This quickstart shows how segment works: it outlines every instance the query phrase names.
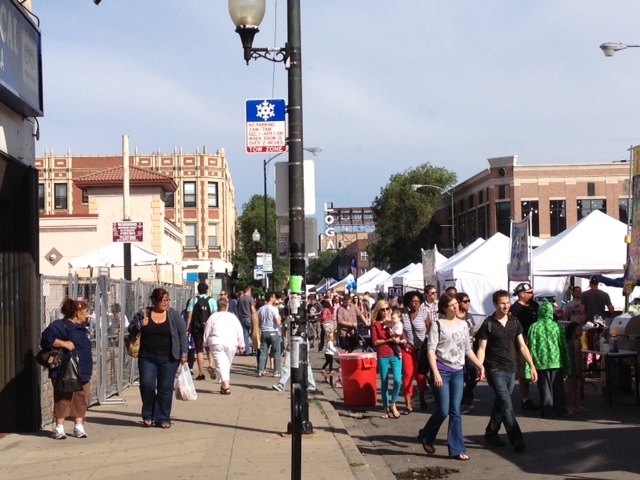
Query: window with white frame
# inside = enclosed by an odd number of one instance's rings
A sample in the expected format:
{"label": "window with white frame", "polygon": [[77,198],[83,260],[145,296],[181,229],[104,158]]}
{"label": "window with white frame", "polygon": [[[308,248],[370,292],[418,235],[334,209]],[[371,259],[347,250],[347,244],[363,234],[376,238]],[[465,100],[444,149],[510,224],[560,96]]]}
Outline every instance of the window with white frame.
{"label": "window with white frame", "polygon": [[197,248],[197,224],[193,223],[194,224],[185,224],[185,248]]}
{"label": "window with white frame", "polygon": [[183,187],[184,197],[183,199],[184,207],[196,207],[196,182],[184,182]]}
{"label": "window with white frame", "polygon": [[68,205],[67,190],[67,183],[63,184],[55,184],[54,187],[55,201],[54,205],[56,210],[66,210]]}
{"label": "window with white frame", "polygon": [[360,251],[360,260],[363,261],[368,261],[368,252],[366,251]]}
{"label": "window with white frame", "polygon": [[218,224],[216,223],[210,223],[208,227],[208,244],[209,248],[216,248],[219,246],[218,243]]}
{"label": "window with white frame", "polygon": [[216,182],[208,182],[208,207],[215,208],[219,207],[218,206],[218,183]]}

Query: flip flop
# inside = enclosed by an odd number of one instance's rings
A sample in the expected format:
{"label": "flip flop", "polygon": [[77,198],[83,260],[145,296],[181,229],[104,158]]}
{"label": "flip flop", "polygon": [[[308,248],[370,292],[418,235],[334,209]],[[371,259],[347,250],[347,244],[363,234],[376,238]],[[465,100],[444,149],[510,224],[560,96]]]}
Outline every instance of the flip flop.
{"label": "flip flop", "polygon": [[386,413],[380,416],[382,417],[379,418],[383,419],[387,419],[391,418],[388,416],[390,415]]}
{"label": "flip flop", "polygon": [[401,414],[400,413],[396,411],[394,414],[394,412],[390,412],[392,417],[396,419],[400,418]]}
{"label": "flip flop", "polygon": [[147,427],[152,427],[153,423],[152,420],[144,420],[143,423],[144,426]]}
{"label": "flip flop", "polygon": [[404,409],[400,412],[403,415],[408,415],[412,413],[413,412],[412,408],[411,410],[406,408]]}
{"label": "flip flop", "polygon": [[461,461],[467,461],[471,458],[467,455],[465,454],[459,454],[450,458]]}
{"label": "flip flop", "polygon": [[422,444],[423,450],[428,454],[434,454],[436,450],[433,444]]}

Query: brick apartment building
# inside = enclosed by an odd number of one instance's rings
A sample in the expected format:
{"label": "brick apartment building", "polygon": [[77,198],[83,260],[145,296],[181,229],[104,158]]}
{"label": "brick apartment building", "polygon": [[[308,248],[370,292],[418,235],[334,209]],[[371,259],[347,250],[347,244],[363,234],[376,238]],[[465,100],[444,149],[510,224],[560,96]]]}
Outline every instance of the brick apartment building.
{"label": "brick apartment building", "polygon": [[[202,279],[212,270],[217,276],[231,274],[237,217],[234,188],[224,149],[210,155],[205,147],[202,152],[185,154],[181,151],[170,154],[157,153],[140,155],[137,151],[130,155],[130,167],[149,171],[172,179],[178,189],[164,189],[162,193],[164,219],[176,227],[174,234],[178,235],[182,246],[181,259],[184,272],[197,272]],[[87,184],[97,185],[94,178],[93,183],[86,183],[96,174],[108,169],[116,169],[124,164],[122,155],[86,156],[68,155],[57,155],[48,152],[36,158],[36,167],[39,171],[38,199],[41,218],[70,219],[92,214]],[[149,187],[157,184],[159,180],[152,175],[147,179]],[[76,185],[77,179],[84,188]]]}
{"label": "brick apartment building", "polygon": [[[518,165],[518,156],[488,158],[489,168],[461,182],[452,189],[455,221],[453,221],[456,247],[465,246],[479,237],[487,239],[497,232],[510,235],[510,219],[519,220],[532,213],[532,235],[546,240],[559,234],[593,211],[598,210],[625,223],[629,221],[629,163],[624,161],[592,164]],[[451,248],[451,196],[443,193],[441,205],[433,218],[443,226],[438,245],[446,254]]]}

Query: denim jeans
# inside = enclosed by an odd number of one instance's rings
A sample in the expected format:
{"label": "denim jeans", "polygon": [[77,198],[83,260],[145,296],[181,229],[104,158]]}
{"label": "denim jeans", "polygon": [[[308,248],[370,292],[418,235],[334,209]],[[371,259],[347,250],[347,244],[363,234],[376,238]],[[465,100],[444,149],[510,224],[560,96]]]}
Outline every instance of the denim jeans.
{"label": "denim jeans", "polygon": [[[290,352],[287,351],[285,354],[285,362],[281,369],[281,376],[278,384],[283,391],[285,389],[287,381],[289,380],[291,374],[290,357]],[[307,380],[308,384],[307,386],[308,390],[317,390],[315,380],[313,375],[312,366],[308,357],[308,361]]]}
{"label": "denim jeans", "polygon": [[262,335],[258,373],[264,373],[269,355],[269,347],[272,348],[274,356],[274,373],[280,373],[281,369],[281,338],[277,331],[272,332],[263,332]]}
{"label": "denim jeans", "polygon": [[522,433],[516,419],[513,408],[511,395],[514,387],[516,374],[498,370],[485,372],[490,387],[494,390],[496,396],[490,420],[485,431],[485,437],[489,439],[496,439],[503,422],[511,444],[522,439]]}
{"label": "denim jeans", "polygon": [[[460,370],[455,372],[440,371],[443,382],[443,387],[434,387],[434,396],[436,403],[436,410],[431,416],[425,425],[420,431],[418,437],[419,441],[424,444],[432,444],[435,440],[441,426],[448,415],[449,419],[447,442],[450,457],[454,457],[461,454],[466,454],[466,448],[462,430],[461,407],[461,403],[464,385],[464,371]],[[435,385],[433,378],[433,374],[431,374],[431,384]]]}
{"label": "denim jeans", "polygon": [[475,364],[467,357],[465,357],[465,368],[464,366],[465,373],[464,377],[465,383],[463,394],[462,402],[464,405],[468,405],[472,403],[474,398],[473,391],[477,384],[477,368]]}
{"label": "denim jeans", "polygon": [[138,364],[140,380],[140,390],[142,402],[142,416],[143,420],[151,420],[157,424],[170,423],[170,416],[171,412],[175,378],[181,360],[174,360],[169,356],[160,356],[145,352],[141,352],[138,360]]}
{"label": "denim jeans", "polygon": [[250,346],[250,334],[251,326],[252,320],[251,322],[251,317],[241,317],[240,322],[243,330],[243,334],[245,346],[245,354],[247,355],[251,354],[252,350]]}
{"label": "denim jeans", "polygon": [[381,392],[382,404],[385,409],[389,408],[389,397],[388,392],[389,388],[389,373],[392,372],[393,376],[393,386],[392,390],[391,403],[396,403],[402,386],[402,360],[396,356],[390,357],[378,357],[378,364],[381,381]]}

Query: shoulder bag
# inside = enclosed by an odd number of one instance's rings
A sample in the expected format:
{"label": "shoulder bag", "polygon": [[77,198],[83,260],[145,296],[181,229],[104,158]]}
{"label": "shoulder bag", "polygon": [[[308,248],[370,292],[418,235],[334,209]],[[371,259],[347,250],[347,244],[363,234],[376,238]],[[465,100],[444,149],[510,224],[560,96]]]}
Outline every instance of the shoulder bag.
{"label": "shoulder bag", "polygon": [[[409,314],[408,314],[413,336],[414,342],[414,348],[416,349],[418,362],[417,369],[418,373],[422,375],[427,375],[429,372],[429,364],[427,354],[427,341],[421,341],[417,335],[412,321]],[[428,336],[428,328],[426,334]],[[419,341],[419,346],[417,345]]]}
{"label": "shoulder bag", "polygon": [[[129,334],[124,338],[125,348],[128,355],[134,358],[138,358],[140,349],[141,331],[139,331],[136,335]],[[147,309],[145,306],[143,309],[143,319],[147,319]]]}
{"label": "shoulder bag", "polygon": [[54,386],[54,390],[59,393],[70,393],[82,390],[83,388],[83,383],[81,377],[77,352],[74,350],[70,352],[65,350],[59,374]]}

